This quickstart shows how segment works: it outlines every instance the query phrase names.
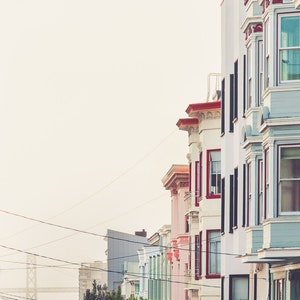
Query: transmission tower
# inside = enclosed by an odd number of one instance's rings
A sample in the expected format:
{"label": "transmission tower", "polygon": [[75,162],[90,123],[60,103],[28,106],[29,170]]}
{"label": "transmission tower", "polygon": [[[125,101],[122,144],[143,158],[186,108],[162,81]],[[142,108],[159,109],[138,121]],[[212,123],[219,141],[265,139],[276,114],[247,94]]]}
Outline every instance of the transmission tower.
{"label": "transmission tower", "polygon": [[36,256],[28,254],[27,257],[27,261],[26,268],[27,272],[26,281],[26,298],[32,300],[37,300],[37,285],[36,262]]}

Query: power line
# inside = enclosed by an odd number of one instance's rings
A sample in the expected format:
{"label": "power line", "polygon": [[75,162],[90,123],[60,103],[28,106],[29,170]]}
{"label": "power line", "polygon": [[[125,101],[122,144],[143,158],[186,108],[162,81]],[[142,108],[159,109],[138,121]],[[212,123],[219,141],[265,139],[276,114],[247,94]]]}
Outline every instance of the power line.
{"label": "power line", "polygon": [[[101,187],[97,190],[85,198],[83,200],[79,201],[68,208],[47,219],[48,220],[54,219],[55,218],[65,213],[86,202],[96,196],[96,195],[104,190],[113,184],[132,170],[142,162],[155,151],[171,136],[178,130],[174,130],[168,134],[155,146],[149,151],[146,153],[139,159],[124,171],[114,178],[109,182]],[[27,228],[26,228],[10,236],[9,238],[13,236],[17,235],[31,229],[35,227],[36,226],[32,226]],[[111,219],[104,222],[108,222],[114,219],[114,218]],[[150,202],[151,200],[145,203],[145,204]],[[100,224],[95,225],[96,226]]]}
{"label": "power line", "polygon": [[[15,213],[0,209],[0,212],[11,215],[31,221],[54,227],[71,231],[78,233],[86,234],[98,237],[117,240],[126,242],[130,243],[139,244],[146,247],[152,245],[149,245],[149,243],[134,241],[127,239],[103,235],[88,231],[74,228],[57,224],[52,223],[45,221],[29,217]],[[170,250],[171,249],[177,249],[183,251],[195,252],[195,250],[193,249],[187,249],[178,247],[166,246],[158,246],[162,248]],[[225,255],[234,256],[241,255],[239,254],[217,252],[215,252],[209,251],[209,253],[215,253]],[[48,242],[44,244],[48,244],[51,242]],[[207,240],[202,240],[202,242],[206,241]]]}
{"label": "power line", "polygon": [[[15,248],[3,245],[0,245],[0,247],[9,250],[14,251],[31,255],[45,259],[61,262],[76,266],[81,266],[81,264],[76,262],[73,262],[61,259],[51,257],[39,254],[33,253]],[[123,272],[100,268],[98,267],[93,267],[92,265],[91,269],[111,273],[124,274]],[[187,283],[182,281],[177,281],[166,279],[160,279],[162,281],[166,281],[168,282],[185,284]],[[144,278],[148,279],[150,278],[146,276],[142,276],[139,274],[137,275],[135,275],[139,278]],[[198,284],[194,284],[192,285],[203,286],[208,286],[210,285]],[[221,287],[213,286],[209,286],[212,287],[220,288]]]}

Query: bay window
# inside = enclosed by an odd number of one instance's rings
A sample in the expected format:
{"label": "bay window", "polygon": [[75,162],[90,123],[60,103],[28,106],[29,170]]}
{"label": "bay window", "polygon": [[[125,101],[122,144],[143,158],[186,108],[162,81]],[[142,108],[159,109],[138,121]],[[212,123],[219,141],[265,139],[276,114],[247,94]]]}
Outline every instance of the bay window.
{"label": "bay window", "polygon": [[281,14],[283,15],[279,15],[279,21],[280,35],[278,39],[279,47],[279,66],[280,80],[281,82],[285,81],[300,80],[300,14],[293,14],[285,15]]}
{"label": "bay window", "polygon": [[221,255],[220,250],[221,252],[221,246],[220,231],[218,230],[210,230],[212,231],[207,231],[207,243],[206,247],[207,261],[207,268],[206,273],[207,273],[206,277],[219,277],[220,275],[220,270],[221,266],[220,259]]}
{"label": "bay window", "polygon": [[279,205],[280,213],[284,214],[294,212],[300,213],[300,146],[280,146],[279,149],[279,160],[280,158],[279,167],[278,189],[279,199]]}
{"label": "bay window", "polygon": [[207,153],[207,196],[212,198],[214,197],[218,197],[220,196],[221,188],[221,151],[219,150],[208,150]]}

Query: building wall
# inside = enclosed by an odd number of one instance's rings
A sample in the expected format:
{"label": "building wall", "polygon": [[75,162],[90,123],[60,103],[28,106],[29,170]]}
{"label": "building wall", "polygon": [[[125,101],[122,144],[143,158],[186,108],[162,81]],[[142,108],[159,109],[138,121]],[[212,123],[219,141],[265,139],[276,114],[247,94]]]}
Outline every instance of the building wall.
{"label": "building wall", "polygon": [[[245,37],[241,27],[245,18],[244,1],[228,0],[223,0],[221,6],[222,42],[221,67],[222,79],[225,83],[225,89],[222,100],[224,117],[224,128],[221,139],[222,159],[222,175],[225,185],[223,197],[224,197],[224,211],[223,218],[224,226],[221,241],[222,262],[221,271],[223,291],[224,295],[223,299],[230,299],[231,295],[230,289],[233,282],[238,282],[238,275],[242,275],[240,280],[243,280],[243,275],[249,276],[249,266],[242,263],[237,256],[245,253],[246,237],[243,225],[243,204],[242,206],[243,193],[242,178],[245,153],[241,146],[241,141],[242,129],[244,124],[243,113],[243,64],[245,52]],[[231,79],[235,72],[234,66],[236,61],[238,61],[238,78],[237,82],[238,108],[236,118],[231,115],[232,107],[230,100],[233,96],[234,89],[231,85]],[[234,208],[232,203],[234,186],[233,181],[234,169],[237,168],[239,176],[238,178],[237,205],[236,219],[233,223],[232,216]]]}
{"label": "building wall", "polygon": [[123,266],[125,261],[130,262],[138,262],[138,257],[137,253],[138,249],[144,245],[148,245],[147,238],[126,233],[116,231],[109,229],[107,231],[107,241],[108,245],[107,252],[107,263],[109,272],[108,273],[108,290],[117,290],[118,286],[122,283],[123,275]]}
{"label": "building wall", "polygon": [[162,181],[166,189],[170,190],[171,194],[171,213],[172,217],[171,224],[171,249],[167,252],[168,258],[171,263],[170,281],[171,285],[171,300],[181,300],[186,298],[185,286],[186,282],[186,272],[189,260],[188,247],[189,242],[188,235],[184,201],[185,197],[188,193],[189,185],[189,167],[186,165],[173,165],[164,177]]}
{"label": "building wall", "polygon": [[107,285],[107,263],[99,261],[95,261],[97,262],[92,262],[82,263],[80,268],[79,271],[79,299],[82,300],[87,289],[92,289],[92,285],[94,280],[96,280],[97,284],[102,285]]}
{"label": "building wall", "polygon": [[[296,232],[300,225],[299,218],[300,208],[295,208],[285,211],[281,209],[281,198],[295,202],[300,201],[295,191],[291,200],[286,196],[293,191],[288,188],[281,196],[280,187],[285,183],[280,176],[281,165],[280,148],[294,146],[293,162],[296,166],[300,161],[300,134],[299,111],[300,87],[299,38],[293,37],[292,31],[299,31],[299,25],[289,27],[283,23],[284,18],[300,22],[300,11],[295,9],[300,5],[294,0],[249,0],[244,1],[224,0],[221,5],[222,15],[222,77],[225,82],[223,96],[224,129],[222,133],[222,176],[225,181],[222,252],[227,254],[222,263],[222,271],[223,299],[233,298],[235,293],[246,299],[298,299],[300,292],[300,270],[297,264],[300,244]],[[247,295],[241,291],[245,289],[247,277],[249,286]],[[234,109],[238,104],[238,110],[236,116]],[[293,175],[296,181],[299,176]],[[237,60],[239,68],[235,68]],[[236,182],[234,174],[238,174]],[[294,48],[289,48],[292,42]],[[233,170],[237,167],[238,173]],[[237,185],[237,194],[234,192]],[[236,202],[238,207],[235,212]]]}

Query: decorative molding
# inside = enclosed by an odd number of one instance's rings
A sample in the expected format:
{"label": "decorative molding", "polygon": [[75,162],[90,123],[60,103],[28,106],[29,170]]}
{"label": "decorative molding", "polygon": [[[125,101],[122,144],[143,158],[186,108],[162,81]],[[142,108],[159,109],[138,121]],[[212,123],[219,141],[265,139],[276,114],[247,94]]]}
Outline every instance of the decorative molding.
{"label": "decorative molding", "polygon": [[178,193],[177,189],[175,188],[171,190],[171,196],[176,196]]}
{"label": "decorative molding", "polygon": [[245,31],[245,40],[247,41],[252,34],[252,33],[256,33],[263,32],[263,27],[262,22],[254,23],[250,22],[247,27]]}
{"label": "decorative molding", "polygon": [[197,115],[197,116],[199,120],[199,122],[203,121],[204,120],[212,119],[216,119],[220,118],[221,115],[219,111],[213,111],[209,110],[204,112],[199,112]]}

